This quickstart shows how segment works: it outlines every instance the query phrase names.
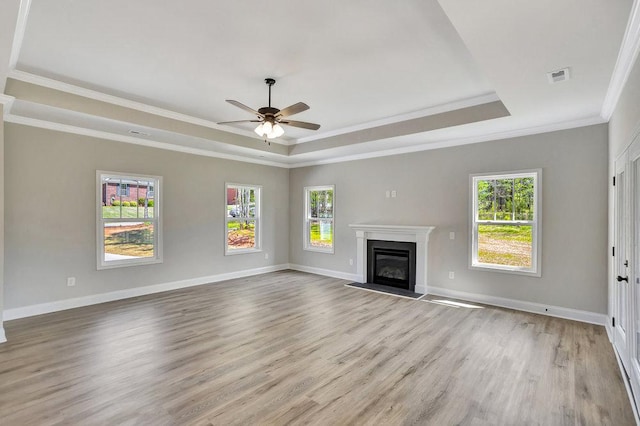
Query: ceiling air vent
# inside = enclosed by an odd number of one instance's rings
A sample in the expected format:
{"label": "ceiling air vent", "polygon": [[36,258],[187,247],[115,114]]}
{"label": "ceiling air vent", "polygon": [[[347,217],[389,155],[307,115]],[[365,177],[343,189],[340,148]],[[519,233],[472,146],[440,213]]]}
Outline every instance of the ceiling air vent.
{"label": "ceiling air vent", "polygon": [[129,133],[133,135],[139,136],[143,136],[147,137],[151,135],[147,133],[141,131],[135,130],[131,129],[133,130],[129,130]]}
{"label": "ceiling air vent", "polygon": [[570,79],[570,72],[568,67],[566,68],[565,68],[549,72],[547,74],[548,79],[550,84],[552,84]]}

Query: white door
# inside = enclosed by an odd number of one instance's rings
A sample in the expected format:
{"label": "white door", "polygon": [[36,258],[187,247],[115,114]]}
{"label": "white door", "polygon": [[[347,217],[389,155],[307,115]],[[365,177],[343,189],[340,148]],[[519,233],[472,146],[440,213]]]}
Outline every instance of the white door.
{"label": "white door", "polygon": [[629,206],[627,194],[628,187],[627,176],[627,157],[626,153],[616,161],[615,187],[614,192],[615,196],[614,203],[615,214],[614,224],[615,230],[614,275],[614,304],[613,308],[614,326],[614,344],[627,371],[629,371],[629,348],[628,341],[630,290],[629,279],[629,261],[628,257],[629,249]]}
{"label": "white door", "polygon": [[631,213],[630,215],[631,219],[630,223],[631,227],[631,269],[629,277],[630,297],[629,309],[630,325],[627,334],[629,350],[629,354],[630,368],[627,369],[634,394],[640,396],[640,137],[637,137],[629,149],[629,189]]}

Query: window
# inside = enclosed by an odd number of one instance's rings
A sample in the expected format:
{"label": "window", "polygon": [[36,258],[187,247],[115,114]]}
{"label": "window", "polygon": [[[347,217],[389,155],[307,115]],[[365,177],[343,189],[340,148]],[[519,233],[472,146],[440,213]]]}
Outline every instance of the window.
{"label": "window", "polygon": [[[100,269],[162,262],[162,229],[161,224],[159,191],[162,177],[124,174],[119,173],[98,171],[97,176],[97,268]],[[156,188],[156,192],[149,188]]]}
{"label": "window", "polygon": [[305,237],[304,246],[305,250],[334,253],[334,210],[335,204],[334,202],[335,186],[315,186],[305,188],[305,228],[304,233]]}
{"label": "window", "polygon": [[225,255],[237,254],[260,251],[260,201],[261,187],[254,185],[248,185],[226,184],[225,191]]}
{"label": "window", "polygon": [[541,170],[514,172],[491,175],[471,175],[472,210],[472,221],[470,266],[474,268],[491,269],[540,276],[540,231],[541,227],[540,214],[540,200]]}
{"label": "window", "polygon": [[119,196],[127,197],[130,196],[130,189],[129,184],[125,183],[120,183],[122,184],[118,184],[116,194]]}

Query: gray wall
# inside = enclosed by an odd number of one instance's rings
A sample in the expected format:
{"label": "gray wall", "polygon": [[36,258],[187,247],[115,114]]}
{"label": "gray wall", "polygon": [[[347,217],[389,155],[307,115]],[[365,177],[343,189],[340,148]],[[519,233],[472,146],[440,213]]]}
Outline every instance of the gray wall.
{"label": "gray wall", "polygon": [[[5,127],[6,229],[5,309],[13,308],[131,288],[288,263],[288,199],[289,171],[285,169],[185,154],[6,123]],[[96,271],[96,192],[95,173],[97,169],[163,176],[164,263]],[[224,256],[224,186],[226,181],[263,185],[263,214],[262,253]],[[66,278],[72,276],[78,279],[75,287],[66,287]],[[269,260],[264,259],[264,252],[269,253]]]}
{"label": "gray wall", "polygon": [[[607,124],[518,138],[374,159],[294,169],[290,172],[290,263],[355,274],[355,266],[349,266],[349,258],[356,258],[356,238],[348,223],[432,225],[438,227],[432,234],[429,247],[429,285],[448,289],[603,313],[607,311],[607,163]],[[469,226],[469,174],[543,168],[542,255],[542,278],[501,273],[470,270],[468,266]],[[303,186],[336,184],[335,213],[335,255],[303,251]],[[395,190],[398,198],[385,198],[385,190]],[[449,231],[456,231],[456,240],[449,240]],[[448,280],[448,271],[455,271],[455,280]]]}

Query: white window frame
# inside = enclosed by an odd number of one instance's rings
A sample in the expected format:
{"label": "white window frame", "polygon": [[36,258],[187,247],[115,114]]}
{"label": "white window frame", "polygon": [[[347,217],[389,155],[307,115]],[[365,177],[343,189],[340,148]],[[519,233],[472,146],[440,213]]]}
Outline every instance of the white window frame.
{"label": "white window frame", "polygon": [[[244,254],[261,252],[262,232],[261,220],[262,186],[251,184],[225,183],[224,200],[224,224],[225,228],[224,237],[224,244],[225,256],[232,255]],[[242,188],[253,189],[255,192],[255,210],[254,217],[229,217],[227,209],[227,195],[229,188]],[[230,249],[228,245],[228,225],[229,221],[237,221],[240,220],[248,220],[255,221],[255,247],[251,248],[237,249]]]}
{"label": "white window frame", "polygon": [[[469,269],[484,270],[541,277],[542,217],[541,219],[542,203],[541,191],[542,187],[542,169],[531,169],[517,171],[494,173],[474,174],[470,175],[470,206],[470,242]],[[534,181],[534,220],[527,221],[483,220],[478,220],[478,212],[477,181],[481,180],[522,178],[523,177],[533,177]],[[531,268],[525,268],[513,266],[481,263],[477,261],[478,247],[478,227],[481,224],[527,225],[532,227],[532,263]]]}
{"label": "white window frame", "polygon": [[[162,199],[161,195],[162,183],[162,177],[132,173],[126,173],[96,170],[96,202],[97,268],[98,270],[163,263],[162,236],[162,216],[161,211]],[[153,218],[144,218],[148,222],[153,222],[154,226],[154,257],[105,261],[104,244],[104,227],[106,223],[113,222],[140,222],[140,218],[103,218],[102,203],[102,178],[154,181],[154,188],[155,192],[154,197]]]}
{"label": "white window frame", "polygon": [[[318,186],[309,186],[304,188],[305,206],[304,212],[303,249],[309,251],[332,254],[335,254],[335,218],[336,198],[335,185],[322,185]],[[329,190],[333,191],[333,206],[332,210],[333,214],[331,218],[311,218],[311,212],[310,193],[314,191],[323,191],[325,190]],[[310,240],[310,221],[319,219],[326,220],[330,220],[332,225],[331,227],[332,233],[332,243],[331,247],[326,249],[312,246]]]}

